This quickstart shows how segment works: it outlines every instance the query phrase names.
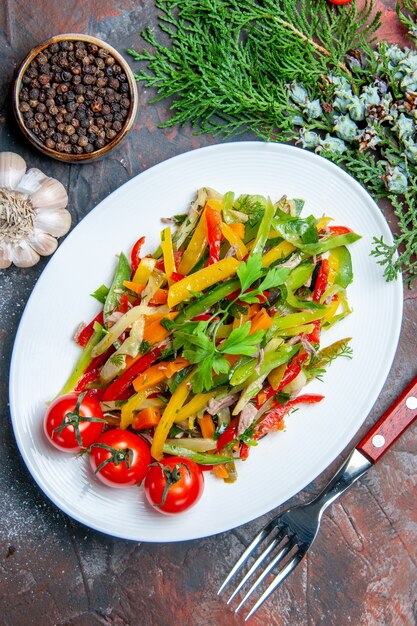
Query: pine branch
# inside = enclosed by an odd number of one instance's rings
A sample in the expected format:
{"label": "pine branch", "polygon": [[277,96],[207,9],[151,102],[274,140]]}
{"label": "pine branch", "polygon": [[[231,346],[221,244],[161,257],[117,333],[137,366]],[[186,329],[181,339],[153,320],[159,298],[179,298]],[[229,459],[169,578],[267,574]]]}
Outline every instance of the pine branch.
{"label": "pine branch", "polygon": [[402,2],[398,2],[396,6],[397,14],[400,20],[403,25],[407,29],[408,37],[417,44],[417,2],[414,0],[402,0]]}
{"label": "pine branch", "polygon": [[[142,35],[148,48],[140,52],[128,51],[141,65],[136,78],[155,91],[153,102],[169,97],[171,116],[162,126],[191,124],[196,134],[208,132],[228,138],[250,130],[262,139],[301,143],[302,147],[315,150],[344,168],[370,191],[375,198],[388,198],[392,203],[397,221],[398,231],[393,247],[376,238],[373,254],[384,267],[385,276],[390,281],[402,270],[410,285],[417,276],[417,201],[414,196],[417,185],[417,148],[415,126],[411,127],[417,110],[417,80],[413,83],[417,57],[413,52],[380,42],[376,50],[372,48],[380,16],[374,13],[372,0],[366,0],[360,11],[354,0],[350,4],[336,7],[324,0],[216,0],[158,0],[160,34],[156,35],[148,28]],[[396,11],[412,38],[416,36],[416,0],[404,0]]]}

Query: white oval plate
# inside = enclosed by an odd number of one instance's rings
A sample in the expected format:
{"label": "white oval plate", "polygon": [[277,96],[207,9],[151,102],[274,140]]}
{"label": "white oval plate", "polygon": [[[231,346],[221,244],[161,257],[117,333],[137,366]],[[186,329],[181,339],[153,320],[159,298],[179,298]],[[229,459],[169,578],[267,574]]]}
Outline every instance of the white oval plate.
{"label": "white oval plate", "polygon": [[[192,539],[222,532],[247,522],[276,507],[302,489],[328,466],[349,442],[363,422],[379,394],[390,369],[398,341],[402,315],[402,282],[386,284],[381,269],[370,255],[372,237],[383,235],[387,243],[392,241],[391,233],[378,207],[360,185],[335,165],[314,154],[290,146],[257,142],[223,144],[195,150],[168,160],[144,172],[115,191],[86,216],[59,248],[39,279],[28,302],[17,334],[11,366],[10,401],[14,432],[22,455],[34,479],[49,498],[64,512],[88,526],[111,535],[133,540],[167,542]],[[185,211],[200,186],[210,186],[222,191],[269,195],[275,200],[284,195],[306,199],[303,215],[325,213],[335,218],[335,223],[347,225],[362,235],[362,239],[351,247],[355,276],[354,283],[349,288],[349,297],[354,313],[325,334],[323,343],[328,344],[338,338],[352,337],[353,360],[339,359],[329,368],[323,384],[315,380],[308,391],[324,393],[326,398],[320,404],[300,409],[286,419],[286,431],[271,434],[252,450],[249,459],[238,466],[239,478],[235,484],[226,484],[206,473],[206,489],[198,505],[181,516],[167,517],[150,510],[145,503],[142,488],[112,489],[98,483],[92,474],[87,459],[61,453],[50,446],[43,436],[42,421],[46,402],[55,396],[72,368],[79,353],[71,337],[80,321],[88,321],[98,311],[97,303],[89,295],[102,283],[109,284],[116,262],[115,256],[121,249],[128,253],[138,236],[146,235],[148,251],[158,246],[161,218]]]}

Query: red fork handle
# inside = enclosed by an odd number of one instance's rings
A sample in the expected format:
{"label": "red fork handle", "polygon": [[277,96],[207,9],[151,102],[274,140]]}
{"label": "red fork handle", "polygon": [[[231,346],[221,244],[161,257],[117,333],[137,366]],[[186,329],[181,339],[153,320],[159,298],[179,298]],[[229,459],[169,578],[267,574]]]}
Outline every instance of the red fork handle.
{"label": "red fork handle", "polygon": [[374,463],[386,452],[397,439],[411,424],[417,416],[417,377],[416,377],[358,444],[356,448],[363,453]]}

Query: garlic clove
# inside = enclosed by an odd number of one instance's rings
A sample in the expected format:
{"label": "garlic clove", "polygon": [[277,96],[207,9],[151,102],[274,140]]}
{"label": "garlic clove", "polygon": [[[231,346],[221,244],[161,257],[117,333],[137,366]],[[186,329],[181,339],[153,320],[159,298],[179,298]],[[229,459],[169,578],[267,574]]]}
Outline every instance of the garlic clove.
{"label": "garlic clove", "polygon": [[37,191],[39,189],[42,181],[49,178],[37,168],[30,168],[22,178],[19,183],[15,188],[15,190],[23,194],[30,195]]}
{"label": "garlic clove", "polygon": [[34,223],[35,228],[42,230],[56,237],[60,237],[67,233],[71,225],[71,214],[66,210],[59,210],[39,208],[36,212]]}
{"label": "garlic clove", "polygon": [[28,241],[23,241],[18,244],[12,247],[10,253],[11,261],[18,267],[30,267],[34,265],[39,261],[40,257],[38,253],[26,242]]}
{"label": "garlic clove", "polygon": [[26,171],[26,163],[20,155],[12,152],[0,152],[0,186],[9,189],[13,189],[18,185]]}
{"label": "garlic clove", "polygon": [[35,228],[33,232],[27,241],[34,250],[39,254],[43,256],[47,256],[52,254],[56,250],[58,243],[56,238],[42,231]]}
{"label": "garlic clove", "polygon": [[11,264],[10,251],[10,247],[8,244],[4,244],[0,246],[0,269],[4,269],[10,266]]}
{"label": "garlic clove", "polygon": [[68,195],[63,185],[57,179],[47,178],[41,181],[40,186],[30,197],[32,204],[34,208],[57,209],[64,209],[68,203]]}

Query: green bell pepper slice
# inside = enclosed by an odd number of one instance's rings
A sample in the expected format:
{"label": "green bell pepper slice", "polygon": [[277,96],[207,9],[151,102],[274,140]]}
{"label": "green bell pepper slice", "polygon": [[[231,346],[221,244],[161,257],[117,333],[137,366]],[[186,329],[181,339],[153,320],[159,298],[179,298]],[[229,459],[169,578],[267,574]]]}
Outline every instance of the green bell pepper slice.
{"label": "green bell pepper slice", "polygon": [[230,462],[230,457],[194,451],[184,447],[165,443],[163,446],[163,453],[186,458],[202,465],[210,465],[221,464]]}
{"label": "green bell pepper slice", "polygon": [[120,300],[120,291],[125,291],[124,282],[130,280],[131,269],[128,261],[124,253],[122,251],[119,256],[118,263],[115,274],[104,303],[103,311],[104,321],[111,315],[114,310],[118,305]]}

